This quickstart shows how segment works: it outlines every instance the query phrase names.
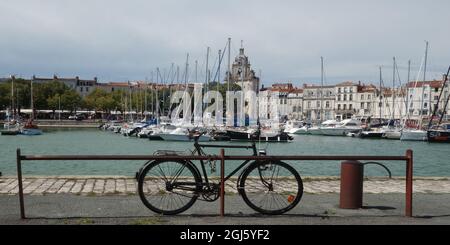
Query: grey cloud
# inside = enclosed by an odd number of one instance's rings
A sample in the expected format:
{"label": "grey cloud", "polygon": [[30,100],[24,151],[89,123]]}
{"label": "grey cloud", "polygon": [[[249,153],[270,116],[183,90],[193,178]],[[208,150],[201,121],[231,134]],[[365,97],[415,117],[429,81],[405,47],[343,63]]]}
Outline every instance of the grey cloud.
{"label": "grey cloud", "polygon": [[[54,73],[65,76],[99,77],[101,81],[150,78],[150,72],[157,67],[169,68],[172,61],[184,68],[186,53],[190,53],[190,68],[196,58],[204,67],[206,46],[212,47],[211,64],[217,58],[217,50],[223,48],[228,37],[233,39],[232,54],[236,54],[242,40],[255,70],[262,70],[263,81],[268,84],[289,79],[295,82],[318,82],[320,78],[320,56],[325,56],[327,82],[332,83],[347,80],[378,81],[378,65],[385,67],[387,76],[393,55],[397,56],[400,66],[405,67],[410,58],[417,69],[424,52],[424,40],[430,40],[429,78],[439,78],[450,63],[450,56],[447,45],[450,35],[448,31],[450,2],[445,0],[423,1],[389,0],[373,1],[354,0],[334,1],[242,1],[234,0],[222,1],[198,0],[138,1],[96,0],[92,1],[58,0],[33,1],[29,0],[3,1],[0,16],[0,76],[14,74],[48,76]],[[203,66],[198,71],[205,71]]]}

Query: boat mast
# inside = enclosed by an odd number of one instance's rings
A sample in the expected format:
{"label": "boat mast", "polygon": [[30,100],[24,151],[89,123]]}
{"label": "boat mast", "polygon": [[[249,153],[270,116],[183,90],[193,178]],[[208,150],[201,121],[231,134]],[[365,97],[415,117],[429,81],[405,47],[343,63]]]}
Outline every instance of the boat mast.
{"label": "boat mast", "polygon": [[[244,99],[244,91],[245,93],[244,84],[244,76],[245,72],[244,71],[245,67],[244,66],[244,62],[241,62],[241,99],[241,123],[240,127],[245,126],[245,121],[244,104],[245,106]],[[240,54],[241,52],[244,58],[243,44],[243,40],[241,40],[241,47]],[[278,114],[277,117],[278,119]]]}
{"label": "boat mast", "polygon": [[[433,114],[432,115],[429,121],[428,128],[429,129],[431,129],[433,119],[437,112],[440,100],[445,89],[448,78],[450,71],[450,67],[449,67],[447,72],[444,76],[443,78],[443,82],[442,86],[438,99],[437,103],[434,106]],[[447,99],[443,109],[443,111],[439,120],[438,126],[439,125],[440,125],[446,112],[449,99],[450,96],[447,96]]]}
{"label": "boat mast", "polygon": [[[208,86],[209,88],[209,52],[210,48],[208,47],[207,46],[206,58],[206,62],[205,79],[205,83],[206,87],[205,88],[205,93],[207,97],[208,95],[208,93],[207,93],[209,89]],[[208,101],[208,98],[206,98],[206,101]],[[205,104],[204,106],[206,106]]]}
{"label": "boat mast", "polygon": [[30,85],[31,101],[31,120],[34,120],[34,108],[33,93],[33,79],[30,80]]}
{"label": "boat mast", "polygon": [[323,97],[324,75],[324,59],[325,58],[321,57],[321,89],[320,93],[321,97],[320,104],[320,115],[319,122],[322,123],[323,115]]}
{"label": "boat mast", "polygon": [[393,78],[392,95],[392,120],[395,121],[395,89],[396,73],[396,59],[397,58],[393,57]]}
{"label": "boat mast", "polygon": [[[220,84],[220,76],[221,60],[221,56],[222,54],[220,49],[219,48],[218,55],[218,60],[219,58],[218,67],[218,74],[217,85],[216,102],[216,119],[221,117],[218,116],[219,111],[219,107],[220,107],[218,103],[218,95],[220,92],[219,86]],[[217,120],[216,121],[217,123]]]}
{"label": "boat mast", "polygon": [[379,69],[380,73],[379,88],[380,89],[379,102],[379,122],[381,126],[382,116],[381,110],[382,104],[382,68],[380,65]]}
{"label": "boat mast", "polygon": [[231,51],[231,38],[228,38],[228,68],[227,75],[228,73],[227,80],[227,91],[230,91],[230,87],[231,71],[231,65],[230,61]]}
{"label": "boat mast", "polygon": [[11,75],[10,78],[11,76],[11,111],[13,118],[13,120],[15,120],[16,108],[15,109],[14,96],[14,86],[15,76]]}
{"label": "boat mast", "polygon": [[[422,125],[423,117],[423,111],[424,93],[425,86],[426,74],[427,61],[428,51],[428,45],[429,45],[428,41],[424,41],[426,42],[426,46],[424,62],[424,70],[423,75],[422,90],[420,106],[420,111],[419,128],[420,129]],[[429,114],[429,110],[427,110],[427,114]],[[430,96],[431,98],[431,95]]]}

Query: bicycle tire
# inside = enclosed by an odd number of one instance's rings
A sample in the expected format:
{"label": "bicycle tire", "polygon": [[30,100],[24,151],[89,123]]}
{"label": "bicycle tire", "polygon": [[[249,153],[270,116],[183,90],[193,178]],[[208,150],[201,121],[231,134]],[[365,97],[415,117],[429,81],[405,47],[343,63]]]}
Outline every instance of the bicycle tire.
{"label": "bicycle tire", "polygon": [[[303,183],[299,173],[291,166],[281,161],[266,161],[264,162],[254,162],[245,169],[240,180],[238,189],[245,203],[254,210],[263,214],[274,215],[282,214],[294,208],[301,200],[303,193]],[[278,169],[277,174],[281,170],[285,171],[286,176],[281,176],[275,180],[279,182],[284,181],[290,181],[291,186],[284,189],[278,186],[274,188],[273,181],[273,175],[276,173],[272,173],[272,179],[270,184],[272,189],[271,191],[268,185],[263,183],[264,178],[260,173],[267,168]],[[257,203],[254,197],[263,195],[265,194],[271,194],[274,199],[274,194],[277,194],[280,198],[278,202],[273,204],[283,204],[285,201],[286,205],[278,208],[270,208],[264,207],[261,203]],[[252,182],[256,182],[255,185],[260,185],[261,189],[260,193],[251,187]],[[275,191],[279,191],[280,189],[282,193],[275,193]],[[259,181],[262,183],[257,183]],[[260,198],[262,202],[262,198]]]}
{"label": "bicycle tire", "polygon": [[[165,215],[173,215],[181,213],[190,208],[195,202],[201,189],[201,176],[200,176],[197,168],[191,162],[185,161],[154,161],[146,166],[139,175],[138,182],[138,192],[141,200],[145,206],[154,212]],[[183,176],[183,178],[189,177],[193,179],[192,185],[194,190],[187,193],[177,193],[172,190],[167,189],[167,179],[165,179],[164,186],[161,182],[165,178],[170,175],[164,176],[150,175],[149,174],[154,168],[159,168],[158,172],[162,173],[162,169],[168,169],[164,166],[171,163],[176,164],[183,168],[181,171],[187,170],[187,172],[191,176]],[[161,201],[165,200],[172,194],[177,195],[182,206],[170,209],[168,204],[166,208],[161,205],[157,205],[153,199],[153,198],[157,199],[159,196]],[[155,189],[154,184],[156,183],[152,183],[152,188],[158,193],[148,193],[148,188],[145,184],[146,179],[154,180],[158,181]],[[181,196],[186,198],[185,202],[181,201]],[[164,199],[163,196],[167,196]]]}

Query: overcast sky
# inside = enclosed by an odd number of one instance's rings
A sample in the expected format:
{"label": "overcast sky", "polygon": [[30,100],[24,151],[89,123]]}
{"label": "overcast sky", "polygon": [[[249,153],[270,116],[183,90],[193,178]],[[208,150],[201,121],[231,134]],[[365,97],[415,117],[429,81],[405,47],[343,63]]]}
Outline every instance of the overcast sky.
{"label": "overcast sky", "polygon": [[168,72],[172,62],[184,69],[186,54],[190,54],[189,64],[192,81],[194,77],[194,61],[198,59],[199,81],[204,79],[206,47],[212,47],[210,65],[217,63],[217,51],[225,47],[228,37],[232,38],[232,56],[237,55],[241,40],[257,75],[261,70],[263,83],[268,84],[276,82],[291,81],[296,84],[320,82],[320,56],[325,58],[326,84],[332,84],[347,80],[378,83],[378,67],[383,66],[385,83],[390,83],[392,75],[392,58],[396,55],[400,68],[401,79],[406,81],[408,60],[412,61],[412,77],[416,77],[425,49],[425,40],[430,41],[427,78],[440,78],[450,64],[450,0],[384,0],[294,1],[232,0],[221,1],[209,0],[156,0],[150,1],[88,0],[28,0],[0,0],[0,77],[15,74],[24,77],[54,75],[87,78],[98,77],[101,82],[151,79],[151,72],[157,67]]}

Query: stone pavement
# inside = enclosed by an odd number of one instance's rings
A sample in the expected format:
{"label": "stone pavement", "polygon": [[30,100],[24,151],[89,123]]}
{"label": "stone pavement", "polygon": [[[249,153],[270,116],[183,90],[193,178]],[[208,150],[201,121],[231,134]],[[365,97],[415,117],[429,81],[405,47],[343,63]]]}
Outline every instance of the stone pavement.
{"label": "stone pavement", "polygon": [[[43,176],[24,176],[23,182],[24,194],[33,195],[58,194],[95,195],[129,195],[136,194],[136,182],[134,178],[123,176],[51,176],[47,177]],[[370,178],[364,180],[364,193],[372,194],[395,193],[405,193],[405,182],[404,178],[395,178],[391,179],[385,178]],[[304,192],[312,194],[340,193],[340,181],[338,177],[303,177]],[[415,177],[413,187],[414,193],[437,194],[441,194],[450,193],[450,178],[438,177]],[[18,192],[18,183],[17,178],[10,176],[4,176],[0,178],[0,195],[16,195]],[[225,193],[237,193],[235,179],[232,179],[226,183]],[[284,185],[289,186],[288,179]]]}

